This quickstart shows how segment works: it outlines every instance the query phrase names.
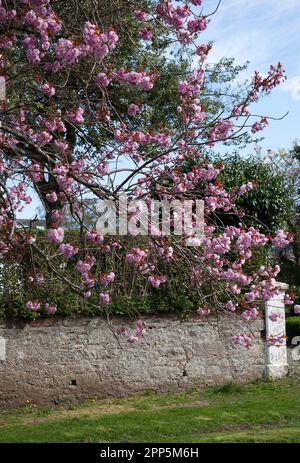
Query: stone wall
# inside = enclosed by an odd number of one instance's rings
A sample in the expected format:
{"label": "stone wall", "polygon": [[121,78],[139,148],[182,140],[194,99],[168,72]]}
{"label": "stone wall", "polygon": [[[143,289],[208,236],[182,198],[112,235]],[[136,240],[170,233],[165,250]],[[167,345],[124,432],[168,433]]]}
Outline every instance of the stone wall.
{"label": "stone wall", "polygon": [[300,345],[296,346],[288,347],[287,351],[289,370],[289,375],[292,376],[300,376]]}
{"label": "stone wall", "polygon": [[[264,324],[262,320],[247,325],[237,316],[230,314],[223,314],[218,320],[210,317],[207,321],[192,320],[183,322],[171,317],[153,317],[145,319],[147,333],[137,344],[129,345],[124,338],[117,339],[113,332],[123,324],[116,320],[112,330],[104,319],[98,318],[73,318],[38,320],[34,322],[10,324],[0,324],[0,337],[5,339],[5,355],[0,356],[0,406],[23,405],[28,399],[37,404],[54,404],[77,401],[92,396],[122,396],[149,390],[158,391],[182,390],[194,386],[213,386],[233,382],[248,382],[263,376],[265,367],[265,351],[263,335]],[[231,341],[232,333],[241,333],[247,329],[251,330],[255,337],[252,350],[232,346]]]}

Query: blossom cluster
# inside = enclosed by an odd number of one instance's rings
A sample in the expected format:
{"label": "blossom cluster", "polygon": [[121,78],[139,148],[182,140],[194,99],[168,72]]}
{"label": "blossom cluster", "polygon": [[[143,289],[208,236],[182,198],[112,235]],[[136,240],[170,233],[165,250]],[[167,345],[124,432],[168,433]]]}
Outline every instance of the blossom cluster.
{"label": "blossom cluster", "polygon": [[[42,308],[42,303],[37,300],[29,300],[26,304],[26,308],[31,311],[33,312],[37,312],[38,311]],[[57,311],[57,306],[54,304],[45,303],[44,306],[44,308],[47,314],[50,315],[54,315]]]}
{"label": "blossom cluster", "polygon": [[127,338],[127,342],[130,344],[132,344],[136,343],[139,339],[141,337],[145,334],[146,330],[145,328],[145,324],[143,320],[138,320],[136,324],[136,326],[134,334],[128,334],[127,330],[124,328],[119,329],[116,333],[120,336],[124,336]]}

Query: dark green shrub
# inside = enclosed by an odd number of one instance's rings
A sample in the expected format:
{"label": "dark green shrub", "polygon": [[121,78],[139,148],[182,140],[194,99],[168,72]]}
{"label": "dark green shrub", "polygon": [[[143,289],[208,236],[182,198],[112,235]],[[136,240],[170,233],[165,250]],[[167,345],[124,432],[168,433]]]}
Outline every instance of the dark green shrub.
{"label": "dark green shrub", "polygon": [[[112,298],[111,303],[104,308],[99,305],[98,294],[101,290],[101,286],[97,283],[92,298],[85,299],[71,290],[56,277],[47,266],[43,259],[32,261],[29,255],[23,255],[14,259],[3,260],[0,270],[0,318],[13,319],[21,318],[28,319],[47,316],[43,308],[36,312],[32,312],[26,308],[27,301],[37,299],[42,305],[46,302],[51,302],[58,307],[57,316],[74,315],[114,315],[134,317],[144,314],[166,313],[177,314],[182,318],[186,317],[200,305],[199,294],[197,290],[191,283],[189,265],[183,261],[179,261],[174,268],[166,266],[162,261],[160,265],[160,271],[168,277],[167,282],[159,288],[153,288],[147,281],[147,277],[141,275],[134,265],[128,263],[122,258],[113,253],[107,254],[97,250],[91,250],[97,261],[95,268],[95,275],[105,272],[115,271],[116,280],[109,290]],[[75,268],[77,260],[84,257],[79,254],[65,262],[54,248],[53,255],[56,251],[55,261],[62,275],[68,278],[72,277],[72,284],[80,285],[80,276]],[[29,283],[29,277],[41,272],[45,278],[45,283],[39,286],[34,286]],[[78,232],[74,231],[68,235],[68,241],[75,243],[78,238]],[[128,250],[133,245],[128,237]],[[126,247],[117,253],[126,253]],[[52,246],[45,241],[44,246]],[[136,237],[133,244],[138,245]],[[42,240],[43,236],[38,237]]]}
{"label": "dark green shrub", "polygon": [[[236,205],[244,211],[243,223],[249,226],[259,226],[264,234],[275,233],[278,228],[285,227],[290,221],[295,212],[295,204],[293,198],[294,189],[286,185],[285,173],[274,173],[271,166],[253,157],[244,158],[236,154],[226,158],[225,167],[220,177],[227,189],[235,188],[238,189],[244,184],[250,181],[256,184],[256,188],[237,199]],[[220,214],[223,223],[230,225],[236,224],[237,217],[233,215]]]}
{"label": "dark green shrub", "polygon": [[288,338],[288,342],[290,343],[293,337],[300,336],[300,316],[296,316],[292,317],[288,317],[286,320],[286,329]]}

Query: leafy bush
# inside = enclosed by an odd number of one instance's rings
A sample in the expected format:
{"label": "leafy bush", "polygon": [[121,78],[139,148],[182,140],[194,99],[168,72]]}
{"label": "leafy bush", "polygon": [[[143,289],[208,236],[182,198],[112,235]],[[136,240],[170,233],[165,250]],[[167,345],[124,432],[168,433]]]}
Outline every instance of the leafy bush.
{"label": "leafy bush", "polygon": [[286,329],[288,338],[288,342],[291,342],[292,338],[298,336],[300,336],[300,318],[299,316],[296,316],[292,317],[288,317],[286,320]]}
{"label": "leafy bush", "polygon": [[[221,178],[226,188],[238,188],[250,181],[254,183],[255,188],[245,195],[240,197],[237,202],[237,206],[245,211],[245,215],[242,222],[251,226],[260,226],[263,233],[274,233],[279,228],[285,227],[289,223],[291,218],[294,214],[295,206],[293,199],[293,188],[286,185],[285,173],[274,173],[272,166],[252,157],[246,159],[236,155],[226,157],[225,167],[222,173]],[[232,215],[227,215],[223,214],[222,219],[225,224],[234,224],[236,217]]]}
{"label": "leafy bush", "polygon": [[[26,253],[12,261],[3,261],[0,270],[0,318],[15,319],[19,318],[30,319],[46,316],[46,312],[42,308],[37,312],[30,311],[26,307],[27,301],[36,299],[42,303],[48,302],[50,294],[52,303],[58,307],[57,315],[63,316],[70,315],[120,315],[134,317],[141,314],[170,313],[185,317],[199,306],[199,297],[198,290],[192,284],[186,262],[180,262],[174,269],[160,268],[168,277],[167,282],[158,288],[154,288],[147,282],[147,278],[140,274],[134,266],[122,259],[115,253],[106,254],[91,248],[88,253],[93,253],[97,259],[96,274],[113,271],[117,276],[114,285],[110,288],[111,302],[105,309],[99,305],[97,292],[101,291],[100,284],[91,298],[87,299],[67,288],[59,278],[55,278],[43,259],[33,262]],[[60,255],[56,254],[55,259],[63,276],[72,276],[72,283],[80,285],[80,276],[75,269],[76,262],[82,255],[78,254],[64,262]],[[44,274],[45,282],[41,285],[33,286],[29,278],[39,273]],[[67,237],[75,243],[78,235],[73,230]],[[126,252],[126,248],[117,251],[117,253]],[[133,245],[128,237],[128,246]],[[44,245],[50,247],[49,242]]]}

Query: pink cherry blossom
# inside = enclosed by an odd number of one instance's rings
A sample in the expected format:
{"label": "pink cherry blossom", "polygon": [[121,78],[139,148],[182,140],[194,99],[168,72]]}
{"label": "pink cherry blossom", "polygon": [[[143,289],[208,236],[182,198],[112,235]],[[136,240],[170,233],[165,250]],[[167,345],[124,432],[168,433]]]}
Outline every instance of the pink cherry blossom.
{"label": "pink cherry blossom", "polygon": [[150,283],[154,288],[158,288],[159,286],[167,281],[167,277],[163,275],[152,275],[148,277],[149,284]]}
{"label": "pink cherry blossom", "polygon": [[295,297],[287,293],[286,293],[284,297],[284,301],[283,299],[284,304],[289,305],[293,305],[295,301]]}
{"label": "pink cherry blossom", "polygon": [[234,345],[238,346],[242,346],[248,349],[250,349],[252,346],[253,337],[249,334],[244,333],[244,334],[235,335],[232,337],[232,341]]}
{"label": "pink cherry blossom", "polygon": [[100,304],[103,305],[108,305],[110,302],[110,297],[109,293],[100,293],[99,300],[100,300]]}
{"label": "pink cherry blossom", "polygon": [[134,13],[134,14],[136,18],[137,19],[141,21],[143,21],[147,18],[148,14],[145,11],[141,10],[136,10]]}
{"label": "pink cherry blossom", "polygon": [[53,138],[53,136],[47,131],[45,130],[38,133],[34,136],[34,138],[37,144],[41,146],[49,144]]}
{"label": "pink cherry blossom", "polygon": [[225,304],[225,308],[231,312],[234,312],[236,310],[237,306],[237,304],[231,301],[229,301]]}
{"label": "pink cherry blossom", "polygon": [[148,27],[144,27],[144,28],[140,30],[140,37],[144,40],[151,40],[153,36],[153,31],[152,29]]}
{"label": "pink cherry blossom", "polygon": [[196,311],[197,315],[202,316],[206,316],[210,314],[210,309],[206,307],[199,307]]}
{"label": "pink cherry blossom", "polygon": [[284,317],[283,316],[281,313],[276,312],[272,312],[269,316],[269,319],[274,322],[276,322]]}
{"label": "pink cherry blossom", "polygon": [[38,272],[37,274],[28,278],[29,283],[30,283],[37,286],[39,285],[43,285],[45,282],[45,276],[42,272]]}
{"label": "pink cherry blossom", "polygon": [[95,264],[96,262],[96,260],[94,256],[86,256],[84,260],[79,260],[77,263],[75,269],[76,267],[77,272],[78,272],[84,275],[88,274],[88,273]]}
{"label": "pink cherry blossom", "polygon": [[254,134],[265,129],[268,124],[268,122],[267,118],[261,118],[260,122],[256,122],[252,125],[252,129],[251,130],[253,134]]}
{"label": "pink cherry blossom", "polygon": [[59,39],[55,46],[55,52],[57,59],[61,61],[65,64],[67,65],[71,65],[78,61],[79,58],[83,53],[82,49],[76,45],[73,41],[72,41],[68,39],[62,38],[60,39]]}
{"label": "pink cherry blossom", "polygon": [[54,315],[57,311],[57,306],[53,304],[46,303],[45,305],[45,309],[48,315]]}
{"label": "pink cherry blossom", "polygon": [[85,111],[83,108],[79,108],[67,112],[67,116],[69,121],[75,124],[80,124],[84,123],[84,119],[83,115]]}
{"label": "pink cherry blossom", "polygon": [[48,232],[47,236],[48,240],[55,244],[60,244],[63,242],[64,238],[64,230],[60,227],[56,228],[52,228],[48,230]]}
{"label": "pink cherry blossom", "polygon": [[255,320],[258,316],[259,314],[259,310],[255,307],[252,308],[247,310],[242,313],[241,318],[245,321]]}
{"label": "pink cherry blossom", "polygon": [[56,92],[54,87],[51,85],[47,83],[45,84],[41,87],[41,88],[43,92],[44,93],[49,97],[50,97],[54,96]]}
{"label": "pink cherry blossom", "polygon": [[136,328],[135,335],[136,337],[140,337],[144,335],[146,331],[145,326],[145,324],[143,320],[138,320],[136,324]]}
{"label": "pink cherry blossom", "polygon": [[100,88],[105,88],[110,84],[111,80],[104,72],[100,72],[102,73],[98,73],[96,77],[96,81]]}
{"label": "pink cherry blossom", "polygon": [[63,254],[65,258],[69,258],[72,257],[78,253],[79,249],[76,247],[69,243],[62,243],[59,248],[59,251]]}
{"label": "pink cherry blossom", "polygon": [[239,194],[242,195],[243,195],[248,192],[252,190],[254,187],[253,183],[249,181],[248,183],[247,181],[247,184],[242,185],[239,190]]}
{"label": "pink cherry blossom", "polygon": [[282,249],[289,245],[292,240],[292,238],[290,234],[283,230],[278,230],[276,235],[273,239],[272,242],[274,246],[280,249]]}
{"label": "pink cherry blossom", "polygon": [[147,250],[143,250],[139,248],[132,248],[132,249],[128,254],[127,252],[126,258],[127,262],[131,263],[140,264],[142,263],[147,256],[148,255],[148,251]]}
{"label": "pink cherry blossom", "polygon": [[139,114],[142,110],[140,106],[136,104],[132,103],[128,108],[128,115],[131,116],[135,116]]}
{"label": "pink cherry blossom", "polygon": [[54,143],[59,150],[63,152],[64,151],[68,150],[69,146],[68,143],[62,140],[55,140]]}
{"label": "pink cherry blossom", "polygon": [[26,307],[27,309],[35,312],[39,310],[41,306],[41,303],[39,301],[35,300],[30,300],[26,303]]}
{"label": "pink cherry blossom", "polygon": [[188,21],[187,27],[188,27],[189,32],[194,33],[201,31],[204,31],[207,27],[207,21],[205,17],[201,17],[203,18],[198,18]]}
{"label": "pink cherry blossom", "polygon": [[267,337],[267,344],[270,346],[276,346],[285,345],[286,343],[286,336],[280,335],[276,336],[272,336],[272,335]]}
{"label": "pink cherry blossom", "polygon": [[58,200],[58,196],[57,196],[56,192],[54,192],[46,194],[46,198],[49,202],[53,202],[54,203]]}
{"label": "pink cherry blossom", "polygon": [[300,314],[300,305],[295,305],[294,308],[294,313],[298,315]]}
{"label": "pink cherry blossom", "polygon": [[85,236],[87,241],[98,245],[102,243],[104,239],[103,235],[98,232],[95,230],[89,230],[86,234]]}
{"label": "pink cherry blossom", "polygon": [[111,272],[107,273],[102,273],[99,278],[99,280],[102,286],[106,287],[110,285],[110,284],[114,282],[115,278],[115,274],[114,272]]}

